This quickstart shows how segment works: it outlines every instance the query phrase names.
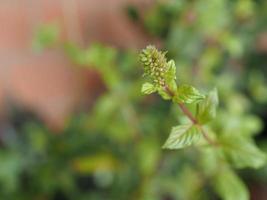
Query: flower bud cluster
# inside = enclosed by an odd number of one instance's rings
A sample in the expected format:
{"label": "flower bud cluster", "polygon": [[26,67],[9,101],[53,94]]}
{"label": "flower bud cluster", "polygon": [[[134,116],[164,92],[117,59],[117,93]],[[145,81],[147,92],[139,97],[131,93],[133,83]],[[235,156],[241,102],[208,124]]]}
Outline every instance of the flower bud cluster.
{"label": "flower bud cluster", "polygon": [[147,76],[152,79],[153,83],[158,87],[164,87],[165,85],[165,75],[167,71],[167,61],[165,57],[165,53],[162,52],[157,50],[154,46],[149,45],[149,46],[146,47],[146,49],[142,50],[140,54],[140,60],[142,63],[144,67],[144,75]]}

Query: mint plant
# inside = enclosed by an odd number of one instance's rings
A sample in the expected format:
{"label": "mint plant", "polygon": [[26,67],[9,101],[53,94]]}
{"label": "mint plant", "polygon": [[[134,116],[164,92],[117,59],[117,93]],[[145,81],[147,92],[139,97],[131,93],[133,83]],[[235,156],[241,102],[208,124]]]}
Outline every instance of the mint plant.
{"label": "mint plant", "polygon": [[[207,142],[211,144],[215,144],[215,143],[206,132],[202,126],[206,124],[216,116],[216,108],[218,104],[218,98],[217,91],[213,90],[208,96],[201,94],[197,89],[190,85],[182,84],[177,85],[176,80],[176,68],[175,64],[173,60],[167,61],[165,57],[166,52],[161,52],[157,50],[154,46],[149,46],[140,53],[140,59],[144,66],[144,76],[148,77],[149,82],[144,83],[142,87],[142,93],[146,94],[150,94],[156,91],[164,99],[171,100],[179,106],[183,113],[187,116],[191,123],[184,125],[180,125],[173,127],[170,136],[166,142],[163,147],[170,149],[177,149],[185,147],[190,145],[198,141],[201,135],[205,138]],[[195,117],[190,111],[184,104],[192,104],[197,102],[197,110]]]}
{"label": "mint plant", "polygon": [[[245,135],[230,133],[222,133],[218,134],[212,131],[212,127],[208,123],[216,118],[216,112],[218,105],[218,95],[215,88],[206,95],[203,94],[191,85],[177,84],[176,79],[176,66],[173,60],[167,61],[165,52],[158,51],[155,47],[150,45],[140,52],[140,60],[144,68],[144,76],[148,80],[143,85],[141,90],[143,94],[150,94],[156,92],[165,100],[169,100],[178,105],[185,116],[189,119],[190,123],[180,125],[172,127],[171,133],[163,146],[166,149],[181,149],[193,145],[197,149],[200,156],[200,162],[205,175],[212,180],[214,189],[224,200],[233,200],[237,199],[244,200],[249,199],[249,194],[244,184],[234,172],[233,167],[240,168],[249,167],[258,168],[264,165],[266,160],[265,154],[259,150],[257,146],[253,143],[252,135]],[[195,106],[195,115],[186,106],[191,104]]]}
{"label": "mint plant", "polygon": [[[258,168],[264,165],[265,156],[254,143],[253,137],[260,132],[262,125],[261,119],[254,112],[255,107],[240,87],[240,82],[247,84],[245,79],[239,79],[235,71],[224,62],[220,63],[224,56],[224,50],[216,47],[213,42],[200,44],[199,41],[206,41],[206,35],[196,41],[198,31],[193,31],[193,36],[189,37],[187,28],[184,23],[182,40],[179,32],[168,34],[168,38],[173,37],[168,46],[168,39],[162,41],[164,46],[169,50],[169,54],[175,61],[167,61],[166,52],[161,52],[151,45],[141,53],[140,58],[144,66],[144,76],[147,80],[143,85],[142,90],[144,94],[157,93],[168,101],[162,101],[154,96],[143,98],[139,91],[143,81],[138,70],[136,61],[138,57],[135,51],[110,48],[102,45],[91,45],[83,49],[69,42],[58,44],[74,64],[85,69],[89,68],[98,71],[106,89],[97,99],[90,111],[83,114],[81,118],[73,117],[74,126],[67,130],[71,137],[75,137],[80,130],[90,134],[79,135],[78,145],[67,151],[74,152],[85,152],[96,156],[79,155],[79,158],[71,157],[68,162],[74,162],[73,171],[82,175],[89,174],[94,176],[96,187],[109,189],[108,198],[113,199],[146,199],[186,199],[190,200],[213,199],[218,195],[223,199],[249,199],[249,192],[240,177],[236,175],[236,170],[249,167]],[[171,47],[174,43],[180,46],[193,46],[198,52],[191,52],[186,48]],[[218,104],[218,97],[216,89],[206,92],[210,86],[217,88],[220,94],[220,104]],[[102,147],[106,140],[111,141],[106,147],[109,151],[103,153]],[[177,26],[179,31],[182,24],[170,23],[170,30]],[[168,128],[174,125],[178,125],[173,127],[170,136],[166,135]],[[99,166],[108,165],[104,172],[99,171]],[[83,144],[90,140],[90,148],[84,148]],[[263,180],[266,175],[262,171],[257,171]],[[102,192],[95,192],[99,199],[103,199]],[[253,176],[249,170],[245,178]],[[183,149],[179,151],[168,151],[168,149]],[[161,151],[160,147],[163,143],[165,151]],[[166,17],[177,17],[174,15],[166,15]],[[39,42],[46,47],[47,43]],[[116,177],[111,181],[110,176]],[[202,27],[199,31],[206,30]],[[180,114],[179,108],[184,114]],[[68,143],[67,137],[64,142]]]}
{"label": "mint plant", "polygon": [[[258,168],[264,165],[267,144],[264,134],[257,140],[260,148],[265,150],[265,154],[254,144],[254,137],[258,134],[264,132],[263,126],[266,113],[267,94],[266,69],[266,59],[258,49],[257,35],[266,30],[265,23],[267,1],[240,0],[236,1],[227,0],[181,1],[156,1],[143,12],[133,6],[129,11],[135,15],[135,23],[139,23],[146,33],[161,43],[175,63],[166,59],[166,52],[160,52],[151,46],[141,56],[145,69],[146,82],[143,87],[143,94],[157,93],[168,101],[163,101],[155,95],[144,98],[139,91],[143,81],[138,68],[136,49],[125,49],[111,48],[103,44],[84,44],[84,49],[69,41],[59,40],[59,29],[55,24],[40,26],[34,35],[33,48],[40,53],[47,48],[56,48],[66,53],[66,55],[78,69],[97,71],[105,88],[90,106],[72,114],[61,134],[54,134],[40,122],[16,112],[8,124],[1,127],[1,144],[0,199],[72,199],[115,200],[119,199],[142,200],[206,200],[210,199],[241,200],[249,199],[249,192],[240,177],[244,178],[251,188],[259,188],[251,190],[251,199],[258,199],[259,192],[264,193],[260,188],[266,185],[267,175],[266,165],[259,170],[238,170],[246,168]],[[165,143],[170,126],[174,126],[169,139]],[[220,103],[218,103],[217,89],[219,94]],[[209,88],[218,88],[209,92]],[[172,152],[168,149],[180,149]],[[259,43],[264,47],[264,41]],[[165,150],[160,149],[161,144]]]}

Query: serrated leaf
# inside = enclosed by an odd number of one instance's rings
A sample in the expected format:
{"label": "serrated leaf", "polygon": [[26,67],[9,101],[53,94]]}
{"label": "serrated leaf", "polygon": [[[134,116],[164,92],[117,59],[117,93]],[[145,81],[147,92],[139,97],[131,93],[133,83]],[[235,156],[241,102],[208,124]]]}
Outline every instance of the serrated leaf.
{"label": "serrated leaf", "polygon": [[170,149],[180,149],[191,145],[195,142],[200,138],[201,134],[196,126],[192,125],[193,124],[190,124],[186,125],[180,125],[172,128],[171,132],[169,137],[163,146],[163,148]]}
{"label": "serrated leaf", "polygon": [[247,138],[243,136],[238,135],[235,136],[231,135],[227,135],[227,137],[224,137],[220,139],[221,142],[223,146],[223,149],[226,155],[229,159],[237,168],[241,168],[248,167],[257,168],[261,167],[265,164],[266,160],[266,156],[255,144],[250,138]]}
{"label": "serrated leaf", "polygon": [[153,84],[147,82],[143,84],[141,90],[142,93],[145,94],[150,94],[156,91],[156,89]]}
{"label": "serrated leaf", "polygon": [[249,194],[247,189],[244,183],[239,178],[232,170],[228,168],[224,168],[223,170],[219,171],[215,177],[215,189],[220,196],[223,200],[249,200]]}
{"label": "serrated leaf", "polygon": [[204,96],[195,88],[189,85],[185,85],[185,84],[177,87],[176,93],[174,99],[175,102],[182,103],[193,103],[200,100],[204,98]]}
{"label": "serrated leaf", "polygon": [[197,105],[197,110],[196,117],[199,123],[201,124],[205,124],[210,121],[216,117],[216,109],[218,105],[218,97],[217,90],[215,89],[211,91],[206,98]]}

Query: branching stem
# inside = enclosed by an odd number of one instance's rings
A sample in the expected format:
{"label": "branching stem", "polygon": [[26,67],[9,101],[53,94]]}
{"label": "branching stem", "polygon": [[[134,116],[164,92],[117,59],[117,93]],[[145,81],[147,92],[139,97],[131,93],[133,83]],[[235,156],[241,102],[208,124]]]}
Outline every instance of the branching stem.
{"label": "branching stem", "polygon": [[[208,134],[198,122],[197,120],[186,106],[182,103],[178,103],[179,106],[182,111],[190,120],[193,124],[197,125],[197,126],[202,134],[203,136],[210,145],[212,145],[217,146],[218,144],[217,142],[210,138]],[[168,86],[165,86],[165,90],[171,97],[175,97],[173,96],[175,95],[173,91],[172,92]]]}

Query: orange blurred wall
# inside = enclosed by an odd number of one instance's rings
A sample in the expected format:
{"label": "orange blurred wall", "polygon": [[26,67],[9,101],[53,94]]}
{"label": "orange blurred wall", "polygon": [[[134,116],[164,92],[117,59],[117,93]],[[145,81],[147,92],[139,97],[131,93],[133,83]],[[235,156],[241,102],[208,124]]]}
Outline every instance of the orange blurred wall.
{"label": "orange blurred wall", "polygon": [[86,72],[76,69],[60,51],[56,50],[47,50],[41,54],[37,54],[32,51],[31,45],[34,32],[39,25],[45,23],[56,22],[62,30],[62,40],[68,39],[74,41],[82,46],[90,45],[92,41],[99,41],[106,44],[118,47],[127,48],[139,48],[144,46],[147,42],[148,38],[139,27],[135,26],[126,16],[124,8],[130,3],[143,8],[148,6],[153,0],[49,0],[2,0],[0,7],[0,104],[0,111],[3,116],[6,105],[5,101],[10,98],[15,101],[18,105],[34,112],[52,128],[60,129],[71,112],[86,98],[90,98],[99,87],[99,80],[93,80],[94,72]]}

